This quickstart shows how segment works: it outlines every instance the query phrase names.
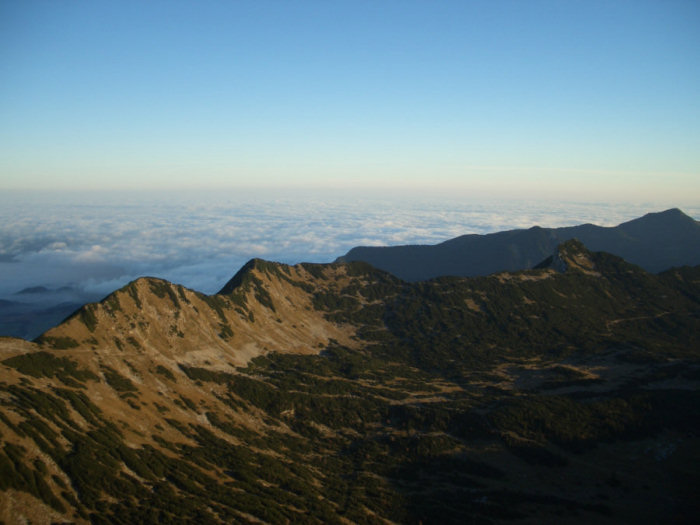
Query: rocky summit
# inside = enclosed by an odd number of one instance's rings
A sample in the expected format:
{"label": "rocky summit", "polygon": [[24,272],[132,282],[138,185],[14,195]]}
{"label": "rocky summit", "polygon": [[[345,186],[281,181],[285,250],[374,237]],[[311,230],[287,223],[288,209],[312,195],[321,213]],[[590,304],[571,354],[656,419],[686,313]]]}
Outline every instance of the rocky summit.
{"label": "rocky summit", "polygon": [[578,240],[562,243],[537,268],[473,278],[446,277],[411,284],[362,262],[289,266],[253,259],[217,294],[208,296],[159,279],[143,278],[80,310],[33,342],[0,338],[0,520],[9,523],[680,523],[697,523],[700,441],[700,267],[678,267],[654,275],[609,253],[588,251]]}

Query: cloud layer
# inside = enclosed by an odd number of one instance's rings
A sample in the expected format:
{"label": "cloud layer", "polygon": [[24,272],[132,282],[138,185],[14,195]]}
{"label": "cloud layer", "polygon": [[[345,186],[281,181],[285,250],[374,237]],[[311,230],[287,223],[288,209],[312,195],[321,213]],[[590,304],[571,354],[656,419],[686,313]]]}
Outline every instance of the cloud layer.
{"label": "cloud layer", "polygon": [[[101,296],[144,274],[161,277],[207,293],[216,292],[249,258],[258,257],[292,264],[304,261],[329,262],[356,245],[433,244],[466,233],[483,233],[539,225],[545,227],[574,225],[589,222],[609,226],[664,208],[650,204],[568,203],[473,200],[435,195],[365,195],[359,192],[279,192],[249,190],[235,193],[157,194],[19,194],[0,196],[0,297],[9,297],[23,288],[42,285],[52,289],[67,286],[91,296]],[[700,207],[683,211],[697,218]]]}

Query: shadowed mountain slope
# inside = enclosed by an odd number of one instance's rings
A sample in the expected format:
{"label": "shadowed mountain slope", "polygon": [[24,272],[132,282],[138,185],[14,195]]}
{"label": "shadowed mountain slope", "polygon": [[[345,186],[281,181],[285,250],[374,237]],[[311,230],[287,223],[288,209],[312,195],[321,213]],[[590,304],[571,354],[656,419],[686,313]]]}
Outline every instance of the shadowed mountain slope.
{"label": "shadowed mountain slope", "polygon": [[364,261],[408,281],[419,281],[441,276],[481,276],[503,271],[514,271],[531,268],[550,254],[559,243],[576,237],[592,250],[610,252],[655,273],[676,266],[700,264],[700,224],[676,208],[664,212],[652,213],[614,227],[604,227],[588,224],[572,227],[519,229],[484,235],[464,235],[436,245],[412,245],[388,247],[356,247],[337,260],[342,261]]}
{"label": "shadowed mountain slope", "polygon": [[698,473],[691,467],[700,455],[700,267],[685,267],[654,275],[613,255],[589,252],[579,241],[567,241],[536,269],[476,278],[445,278],[410,284],[363,263],[290,266],[253,259],[217,294],[209,297],[158,279],[140,278],[99,303],[88,305],[32,343],[12,338],[0,338],[0,519],[7,523],[261,523],[583,523],[696,522]]}

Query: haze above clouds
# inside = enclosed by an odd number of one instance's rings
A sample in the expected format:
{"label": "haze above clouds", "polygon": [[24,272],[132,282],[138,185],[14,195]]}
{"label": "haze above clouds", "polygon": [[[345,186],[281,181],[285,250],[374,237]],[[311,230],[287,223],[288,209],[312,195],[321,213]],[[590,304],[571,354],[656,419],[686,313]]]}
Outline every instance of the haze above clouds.
{"label": "haze above clouds", "polygon": [[575,1],[544,0],[329,2],[235,1],[63,2],[30,0],[0,3],[0,188],[48,189],[279,186],[386,187],[441,187],[563,199],[677,199],[700,195],[700,3],[693,0]]}

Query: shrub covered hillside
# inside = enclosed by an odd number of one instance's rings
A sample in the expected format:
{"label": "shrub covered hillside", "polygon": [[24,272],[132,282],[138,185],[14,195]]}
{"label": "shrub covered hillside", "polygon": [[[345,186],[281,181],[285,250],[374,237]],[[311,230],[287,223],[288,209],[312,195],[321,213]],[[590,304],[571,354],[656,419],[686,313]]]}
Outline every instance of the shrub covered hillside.
{"label": "shrub covered hillside", "polygon": [[590,253],[578,241],[568,241],[537,269],[478,278],[445,278],[409,284],[362,263],[287,266],[254,259],[217,294],[209,297],[158,279],[139,279],[97,304],[88,305],[32,343],[14,339],[0,340],[0,520],[6,523],[545,523],[695,523],[698,519],[700,436],[700,267],[674,269],[656,276],[606,253]]}

